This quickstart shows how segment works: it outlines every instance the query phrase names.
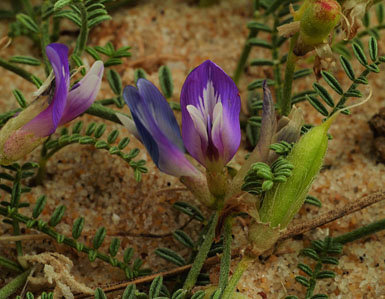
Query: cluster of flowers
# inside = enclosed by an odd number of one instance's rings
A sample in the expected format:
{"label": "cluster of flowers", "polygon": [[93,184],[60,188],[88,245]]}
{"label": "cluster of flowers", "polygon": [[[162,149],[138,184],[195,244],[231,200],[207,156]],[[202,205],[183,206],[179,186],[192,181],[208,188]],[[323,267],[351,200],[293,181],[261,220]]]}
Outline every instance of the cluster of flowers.
{"label": "cluster of flowers", "polygon": [[[170,175],[192,177],[200,173],[189,161],[184,155],[186,147],[191,156],[207,168],[214,170],[220,170],[230,161],[239,147],[241,135],[239,122],[240,104],[240,99],[237,88],[231,78],[219,67],[211,61],[206,61],[191,72],[184,83],[181,94],[182,124],[183,139],[175,117],[167,101],[157,88],[149,81],[145,79],[138,79],[137,88],[133,86],[126,86],[123,95],[125,100],[131,111],[132,119],[119,114],[120,119],[125,123],[131,132],[144,144],[153,160],[160,170]],[[102,61],[96,61],[82,80],[70,87],[70,75],[68,57],[68,48],[64,45],[55,43],[47,46],[46,52],[52,66],[54,77],[54,81],[49,80],[39,92],[38,98],[26,109],[15,117],[8,121],[1,131],[0,143],[1,163],[6,164],[12,163],[31,151],[40,144],[50,135],[54,133],[57,127],[70,121],[87,110],[94,101],[100,88],[104,68]]]}

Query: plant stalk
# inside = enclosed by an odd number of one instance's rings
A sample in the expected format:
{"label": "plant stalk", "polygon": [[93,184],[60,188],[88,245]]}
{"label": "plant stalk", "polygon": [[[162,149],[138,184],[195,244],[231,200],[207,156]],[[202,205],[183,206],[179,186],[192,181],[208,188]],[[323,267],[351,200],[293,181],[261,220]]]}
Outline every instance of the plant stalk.
{"label": "plant stalk", "polygon": [[76,44],[74,51],[74,54],[80,57],[85,49],[88,38],[89,29],[88,28],[88,17],[86,8],[83,1],[77,1],[76,5],[80,11],[81,15],[81,26],[79,35]]}
{"label": "plant stalk", "polygon": [[231,259],[231,251],[232,235],[232,231],[233,217],[230,216],[226,218],[224,225],[224,249],[222,254],[220,268],[220,272],[218,288],[222,289],[222,293],[223,293],[228,282],[229,275],[230,271]]}
{"label": "plant stalk", "polygon": [[238,283],[244,272],[248,267],[249,265],[253,260],[252,258],[245,256],[244,256],[238,264],[235,271],[230,280],[222,295],[221,299],[229,299],[233,298],[233,296],[236,286]]}
{"label": "plant stalk", "polygon": [[206,234],[203,242],[200,248],[193,264],[183,285],[183,289],[189,292],[195,285],[199,274],[200,274],[202,268],[210,249],[215,236],[215,231],[216,227],[219,217],[220,212],[221,211],[217,210],[210,221],[208,230]]}
{"label": "plant stalk", "polygon": [[24,286],[27,280],[27,279],[31,272],[31,269],[30,269],[19,275],[2,288],[0,290],[0,298],[8,298],[12,295],[19,289]]}
{"label": "plant stalk", "polygon": [[344,244],[357,240],[375,233],[385,229],[385,218],[380,220],[364,226],[358,228],[352,231],[342,235],[333,238],[333,242],[337,243]]}
{"label": "plant stalk", "polygon": [[[29,227],[45,234],[49,236],[57,241],[59,240],[64,244],[76,250],[87,254],[91,254],[92,252],[96,252],[96,258],[111,264],[113,261],[115,266],[123,270],[127,268],[126,264],[115,259],[108,255],[102,253],[94,249],[83,244],[82,243],[80,247],[78,242],[74,239],[61,235],[48,225],[39,225],[38,221],[23,215],[16,212],[9,214],[7,208],[0,206],[0,215],[25,224],[33,222]],[[0,298],[5,298],[3,297],[0,296]]]}
{"label": "plant stalk", "polygon": [[2,67],[20,76],[26,80],[34,84],[35,84],[35,79],[33,78],[37,78],[31,73],[30,73],[27,71],[1,58],[0,59],[0,67]]}
{"label": "plant stalk", "polygon": [[247,62],[252,46],[249,44],[248,40],[251,38],[255,38],[258,34],[258,30],[252,29],[251,29],[248,36],[246,40],[240,57],[235,71],[233,75],[233,80],[237,86],[238,86],[240,78],[244,71],[245,66]]}
{"label": "plant stalk", "polygon": [[23,268],[18,263],[8,259],[8,258],[1,256],[0,257],[0,266],[1,266],[8,269],[9,270],[14,271],[18,273],[22,272],[23,270]]}
{"label": "plant stalk", "polygon": [[291,103],[292,85],[294,78],[294,74],[297,58],[293,51],[297,41],[299,34],[297,33],[291,38],[290,43],[290,47],[287,59],[286,67],[285,71],[284,84],[281,98],[277,100],[280,100],[276,103],[278,104],[278,109],[281,115],[285,115],[286,116],[290,114],[291,108]]}

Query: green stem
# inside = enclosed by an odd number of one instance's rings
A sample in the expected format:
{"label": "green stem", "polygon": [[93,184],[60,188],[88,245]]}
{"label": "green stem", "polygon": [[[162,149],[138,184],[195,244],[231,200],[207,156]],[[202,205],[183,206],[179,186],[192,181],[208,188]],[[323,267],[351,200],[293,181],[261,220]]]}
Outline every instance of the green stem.
{"label": "green stem", "polygon": [[[51,237],[56,240],[60,240],[64,244],[75,249],[76,250],[88,254],[96,252],[96,258],[108,263],[116,262],[116,267],[124,270],[128,267],[125,263],[115,260],[111,257],[81,243],[80,243],[73,239],[62,235],[57,232],[46,224],[42,225],[38,223],[41,222],[23,215],[16,212],[8,213],[8,209],[4,207],[0,206],[0,215],[2,215],[13,220],[17,220],[18,222],[26,224],[28,223],[30,225],[27,227],[34,229]],[[5,298],[3,297],[0,296],[0,298]],[[78,245],[81,244],[81,246]]]}
{"label": "green stem", "polygon": [[47,170],[46,166],[47,162],[47,158],[42,156],[40,159],[39,164],[39,168],[37,173],[34,179],[34,183],[37,185],[41,185],[43,182],[46,176]]}
{"label": "green stem", "polygon": [[317,282],[317,278],[316,278],[319,272],[321,271],[322,267],[322,262],[318,261],[314,269],[313,274],[310,278],[309,281],[309,286],[307,289],[306,296],[305,294],[305,299],[309,299],[312,298]]}
{"label": "green stem", "polygon": [[216,227],[219,217],[220,212],[218,209],[213,216],[210,222],[209,227],[204,239],[193,264],[183,285],[183,289],[189,291],[195,286],[198,276],[200,273],[202,268],[213,242],[215,235],[215,231]]}
{"label": "green stem", "polygon": [[0,290],[0,298],[8,298],[12,295],[19,289],[24,286],[26,282],[28,277],[30,274],[31,270],[30,269],[19,275],[2,288]]}
{"label": "green stem", "polygon": [[121,8],[123,6],[132,6],[137,4],[138,2],[139,4],[139,0],[118,0],[116,1],[110,1],[105,3],[105,6],[109,13],[110,13]]}
{"label": "green stem", "polygon": [[12,271],[14,271],[19,273],[23,271],[23,268],[18,263],[8,259],[2,256],[0,256],[0,266],[1,266],[8,269]]}
{"label": "green stem", "polygon": [[199,6],[204,7],[210,6],[216,4],[217,4],[221,1],[219,0],[200,0],[199,2]]}
{"label": "green stem", "polygon": [[24,9],[29,16],[33,18],[35,18],[35,15],[33,7],[30,1],[28,0],[21,0],[21,1],[23,5]]}
{"label": "green stem", "polygon": [[[19,169],[16,174],[15,179],[13,183],[13,187],[11,197],[10,205],[14,210],[17,213],[19,203],[21,194],[20,182],[21,178],[21,170]],[[14,218],[12,222],[13,230],[13,235],[17,236],[20,235],[20,229],[19,222],[15,219]],[[16,241],[15,243],[16,245],[16,249],[18,257],[23,255],[22,245],[21,241]]]}
{"label": "green stem", "polygon": [[277,102],[279,111],[281,115],[285,115],[286,116],[290,113],[291,109],[291,101],[292,85],[294,77],[294,74],[297,58],[293,51],[298,38],[298,33],[291,38],[290,43],[290,49],[288,54],[285,72],[284,84],[283,89],[282,96],[279,102]]}
{"label": "green stem", "polygon": [[[330,117],[343,107],[348,99],[349,98],[344,95],[354,90],[355,90],[359,83],[355,80],[351,85],[347,91],[342,95],[338,103],[337,103],[332,111],[329,116]],[[370,70],[368,69],[363,70],[361,73],[357,78],[362,77],[366,78],[370,73]],[[377,66],[381,64],[381,62],[380,61],[376,61],[375,63]]]}
{"label": "green stem", "polygon": [[86,112],[88,114],[96,116],[119,124],[122,125],[122,124],[119,119],[116,115],[116,111],[114,111],[114,110],[104,106],[97,103],[95,103],[91,105]]}
{"label": "green stem", "polygon": [[244,272],[248,267],[248,266],[253,259],[249,257],[245,256],[241,259],[241,260],[237,266],[235,271],[230,280],[222,295],[221,299],[229,299],[233,298],[233,296],[236,286],[238,283]]}
{"label": "green stem", "polygon": [[117,104],[116,103],[116,98],[106,98],[108,99],[104,99],[96,101],[96,103],[104,106],[111,105]]}
{"label": "green stem", "polygon": [[12,64],[5,60],[1,58],[0,59],[0,67],[2,67],[20,76],[26,80],[34,84],[35,84],[35,79],[33,78],[37,78],[34,75],[23,69]]}
{"label": "green stem", "polygon": [[243,74],[244,70],[246,64],[252,47],[249,43],[248,40],[251,38],[255,38],[258,34],[258,30],[252,29],[251,29],[248,36],[246,40],[240,57],[235,71],[233,76],[233,80],[237,86],[238,84],[242,74]]}
{"label": "green stem", "polygon": [[60,18],[53,18],[52,23],[53,23],[52,27],[52,31],[51,38],[52,42],[56,42],[59,38],[60,34]]}
{"label": "green stem", "polygon": [[338,236],[332,239],[334,243],[346,244],[367,236],[385,229],[385,218],[367,225],[361,227],[345,234]]}
{"label": "green stem", "polygon": [[49,20],[45,20],[41,22],[40,31],[40,40],[41,50],[44,66],[45,72],[47,76],[48,76],[51,70],[51,65],[46,54],[46,47],[49,43],[50,45],[49,25]]}
{"label": "green stem", "polygon": [[228,282],[229,272],[230,274],[231,256],[232,231],[233,217],[230,216],[226,218],[224,225],[224,248],[223,253],[221,259],[220,270],[220,274],[218,288],[222,289],[222,294]]}
{"label": "green stem", "polygon": [[74,54],[80,57],[85,49],[88,38],[89,29],[88,28],[88,20],[87,11],[83,1],[80,1],[76,3],[76,5],[79,9],[81,13],[81,26],[79,35],[76,44],[74,52]]}
{"label": "green stem", "polygon": [[260,0],[253,0],[253,8],[254,12],[258,10],[259,10],[260,6]]}
{"label": "green stem", "polygon": [[275,14],[274,17],[274,28],[275,28],[272,34],[272,45],[273,47],[272,52],[272,56],[274,63],[273,71],[274,71],[275,90],[276,94],[276,100],[278,103],[282,101],[281,99],[282,97],[282,86],[281,71],[279,59],[279,48],[277,44],[278,44],[279,37],[277,29],[276,29],[279,25],[280,20],[277,14]]}

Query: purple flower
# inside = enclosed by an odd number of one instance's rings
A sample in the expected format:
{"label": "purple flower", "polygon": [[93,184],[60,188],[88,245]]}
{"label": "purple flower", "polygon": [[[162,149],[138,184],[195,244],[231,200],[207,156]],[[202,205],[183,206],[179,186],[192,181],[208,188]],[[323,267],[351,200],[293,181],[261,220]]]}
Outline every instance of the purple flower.
{"label": "purple flower", "polygon": [[184,155],[184,149],[183,142],[178,124],[172,111],[166,100],[156,87],[152,83],[145,79],[139,79],[137,83],[137,89],[133,86],[125,86],[123,96],[131,111],[132,117],[136,127],[136,131],[130,123],[130,119],[120,114],[119,117],[129,130],[137,136],[145,146],[154,162],[160,170],[168,174],[179,177],[184,176],[197,176],[199,172],[187,159]]}
{"label": "purple flower", "polygon": [[219,67],[214,63],[209,60],[207,60],[191,72],[188,76],[182,88],[181,95],[182,125],[182,133],[184,144],[191,155],[203,165],[209,169],[221,170],[232,158],[235,154],[239,146],[241,138],[239,116],[241,103],[237,87],[230,77]]}
{"label": "purple flower", "polygon": [[[88,73],[76,84],[70,90],[70,76],[68,58],[68,48],[62,44],[53,43],[46,47],[46,54],[52,66],[53,72],[55,79],[54,90],[50,90],[51,86],[24,110],[18,115],[8,121],[1,131],[0,136],[0,164],[8,164],[19,159],[31,151],[42,142],[44,141],[46,137],[54,133],[57,127],[70,121],[75,118],[89,108],[95,99],[100,88],[104,67],[102,61],[96,61],[93,65]],[[45,96],[48,92],[48,98]]]}

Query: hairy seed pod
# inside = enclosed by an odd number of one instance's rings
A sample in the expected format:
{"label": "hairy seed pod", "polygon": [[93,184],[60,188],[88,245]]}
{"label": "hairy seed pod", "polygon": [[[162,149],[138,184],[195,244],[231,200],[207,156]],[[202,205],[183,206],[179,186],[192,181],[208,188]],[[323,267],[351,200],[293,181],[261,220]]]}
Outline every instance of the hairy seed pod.
{"label": "hairy seed pod", "polygon": [[287,161],[294,166],[292,174],[285,182],[275,185],[271,190],[266,193],[261,207],[259,213],[261,222],[266,223],[270,223],[271,227],[278,227],[282,229],[286,228],[300,208],[304,202],[309,189],[314,179],[320,171],[327,148],[328,142],[327,132],[337,113],[321,125],[313,128],[300,139],[293,147],[292,151],[287,157]]}
{"label": "hairy seed pod", "polygon": [[316,46],[324,42],[335,27],[339,23],[341,14],[341,6],[336,0],[306,0],[299,10],[294,15],[294,20],[300,22],[300,31],[298,43],[294,50],[297,56],[301,56],[305,54]]}

